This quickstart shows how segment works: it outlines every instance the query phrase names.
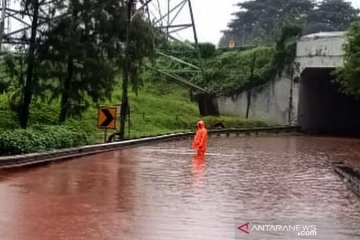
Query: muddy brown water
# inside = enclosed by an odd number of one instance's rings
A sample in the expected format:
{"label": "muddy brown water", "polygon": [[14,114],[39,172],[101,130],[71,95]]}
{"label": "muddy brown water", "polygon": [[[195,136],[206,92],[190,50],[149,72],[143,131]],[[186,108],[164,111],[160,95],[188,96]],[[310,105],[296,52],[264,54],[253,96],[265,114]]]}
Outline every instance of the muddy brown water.
{"label": "muddy brown water", "polygon": [[[360,163],[360,140],[352,139],[293,136],[283,137],[211,138],[205,159],[194,157],[190,140],[155,144],[85,157],[55,164],[9,172],[0,172],[0,240],[40,240],[44,239],[89,240],[107,239],[112,240],[181,240],[219,240],[234,239],[239,236],[236,225],[257,220],[270,224],[280,221],[284,223],[301,219],[309,222],[317,220],[327,224],[318,226],[317,237],[298,238],[294,235],[293,239],[360,239],[360,198],[351,192],[333,171],[329,162],[341,160]],[[277,232],[260,235],[259,239],[290,239]]]}

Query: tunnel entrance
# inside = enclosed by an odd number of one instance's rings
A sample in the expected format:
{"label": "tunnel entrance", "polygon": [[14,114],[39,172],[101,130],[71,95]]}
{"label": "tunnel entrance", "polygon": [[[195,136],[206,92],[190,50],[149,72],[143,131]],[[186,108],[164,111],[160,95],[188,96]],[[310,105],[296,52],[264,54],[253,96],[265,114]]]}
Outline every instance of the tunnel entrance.
{"label": "tunnel entrance", "polygon": [[357,101],[353,98],[340,93],[337,86],[333,81],[335,77],[332,73],[335,68],[307,68],[302,72],[300,85],[298,117],[298,121],[301,128],[308,133],[321,134],[350,135],[360,135],[360,101]]}

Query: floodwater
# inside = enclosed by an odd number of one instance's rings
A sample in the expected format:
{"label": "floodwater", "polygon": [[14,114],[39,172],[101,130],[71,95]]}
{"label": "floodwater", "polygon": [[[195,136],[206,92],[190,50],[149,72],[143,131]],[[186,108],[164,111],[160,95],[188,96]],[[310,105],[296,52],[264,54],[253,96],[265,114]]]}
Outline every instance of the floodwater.
{"label": "floodwater", "polygon": [[[342,160],[360,163],[360,140],[350,139],[292,136],[283,137],[215,137],[210,139],[206,158],[194,157],[190,140],[162,143],[122,150],[34,168],[27,168],[20,171],[0,172],[0,240],[54,240],[58,239],[71,240],[133,240],[182,240],[273,239],[360,239],[360,198],[350,191],[331,167],[328,162]],[[239,231],[237,227],[248,222],[252,224],[316,224],[317,235],[310,237],[300,237],[297,233],[267,232],[249,234]]]}

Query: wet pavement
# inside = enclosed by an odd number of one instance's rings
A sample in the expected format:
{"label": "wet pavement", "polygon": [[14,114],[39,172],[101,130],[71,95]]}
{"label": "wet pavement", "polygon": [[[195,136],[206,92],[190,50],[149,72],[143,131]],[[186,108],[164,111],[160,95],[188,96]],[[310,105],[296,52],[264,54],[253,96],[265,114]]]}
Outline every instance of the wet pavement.
{"label": "wet pavement", "polygon": [[264,233],[255,239],[360,239],[360,198],[350,191],[332,169],[329,162],[342,160],[357,164],[360,162],[360,140],[349,139],[291,136],[280,137],[228,138],[216,137],[209,140],[208,152],[205,158],[194,157],[190,141],[183,141],[162,143],[96,155],[56,164],[10,172],[0,172],[0,240],[40,240],[44,239],[89,240],[107,239],[112,240],[189,240],[205,240],[239,239],[250,239],[248,235],[237,232],[237,226],[249,222],[261,222],[265,224],[283,223],[301,221],[308,223],[319,222],[317,236],[310,238],[285,237],[282,233]]}

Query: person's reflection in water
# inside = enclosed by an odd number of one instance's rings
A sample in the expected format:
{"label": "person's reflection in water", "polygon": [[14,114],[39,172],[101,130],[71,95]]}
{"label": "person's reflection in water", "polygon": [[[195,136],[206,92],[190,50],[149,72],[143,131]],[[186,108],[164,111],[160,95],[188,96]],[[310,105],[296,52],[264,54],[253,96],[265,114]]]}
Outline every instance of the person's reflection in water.
{"label": "person's reflection in water", "polygon": [[201,181],[204,175],[205,171],[205,154],[198,154],[194,156],[192,162],[192,171],[193,179],[195,183]]}

